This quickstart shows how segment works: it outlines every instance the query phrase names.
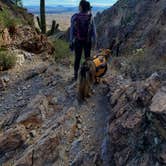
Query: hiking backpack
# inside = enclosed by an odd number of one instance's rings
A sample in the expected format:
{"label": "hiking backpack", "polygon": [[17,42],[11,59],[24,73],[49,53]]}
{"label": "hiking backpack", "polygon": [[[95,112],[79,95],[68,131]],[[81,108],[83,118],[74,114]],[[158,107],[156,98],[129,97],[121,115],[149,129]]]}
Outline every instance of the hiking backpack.
{"label": "hiking backpack", "polygon": [[92,16],[90,13],[89,15],[84,13],[80,13],[78,14],[77,15],[75,21],[75,33],[76,39],[83,41],[90,41],[91,35],[91,27],[92,23],[91,20]]}

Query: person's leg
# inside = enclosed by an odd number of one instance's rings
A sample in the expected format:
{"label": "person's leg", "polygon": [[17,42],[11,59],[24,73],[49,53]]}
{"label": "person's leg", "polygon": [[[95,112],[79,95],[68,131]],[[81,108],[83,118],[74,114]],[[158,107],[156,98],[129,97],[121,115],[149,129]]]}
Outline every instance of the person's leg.
{"label": "person's leg", "polygon": [[91,42],[85,42],[84,45],[84,52],[85,58],[87,58],[91,56],[91,49],[92,45]]}
{"label": "person's leg", "polygon": [[83,44],[79,41],[76,41],[75,46],[75,57],[74,70],[74,74],[75,80],[77,80],[78,72],[80,64],[81,57],[83,48],[82,45]]}

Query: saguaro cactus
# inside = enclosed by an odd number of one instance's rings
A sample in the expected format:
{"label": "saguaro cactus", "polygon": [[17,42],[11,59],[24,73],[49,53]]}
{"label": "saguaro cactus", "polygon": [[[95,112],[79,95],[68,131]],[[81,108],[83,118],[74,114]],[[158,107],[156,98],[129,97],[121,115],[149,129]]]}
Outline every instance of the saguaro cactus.
{"label": "saguaro cactus", "polygon": [[42,33],[45,34],[49,35],[53,35],[54,33],[58,31],[59,24],[56,24],[56,22],[57,21],[53,20],[51,30],[50,29],[47,33],[46,30],[46,21],[45,6],[45,0],[40,0],[40,19],[37,15],[37,21]]}
{"label": "saguaro cactus", "polygon": [[46,31],[46,22],[45,9],[45,0],[40,0],[40,18],[41,22],[40,26],[42,33],[44,33],[45,35]]}
{"label": "saguaro cactus", "polygon": [[50,36],[60,31],[59,30],[58,27],[59,29],[59,23],[58,25],[54,19],[52,22],[52,24],[51,28],[48,32],[47,30],[47,35]]}

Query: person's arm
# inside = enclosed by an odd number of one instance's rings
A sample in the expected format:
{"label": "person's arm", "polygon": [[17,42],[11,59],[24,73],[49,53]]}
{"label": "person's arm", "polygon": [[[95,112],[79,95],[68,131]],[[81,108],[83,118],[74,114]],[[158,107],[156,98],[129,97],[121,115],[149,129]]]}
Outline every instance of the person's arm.
{"label": "person's arm", "polygon": [[77,14],[76,14],[72,16],[71,19],[70,32],[70,42],[69,47],[71,51],[74,51],[74,47],[75,33],[75,19]]}
{"label": "person's arm", "polygon": [[77,14],[74,14],[71,18],[70,32],[70,43],[73,43],[75,36],[74,35],[74,30],[75,32],[74,27],[75,22],[74,24],[75,20]]}
{"label": "person's arm", "polygon": [[71,19],[70,30],[70,45],[72,43],[73,39],[73,15]]}

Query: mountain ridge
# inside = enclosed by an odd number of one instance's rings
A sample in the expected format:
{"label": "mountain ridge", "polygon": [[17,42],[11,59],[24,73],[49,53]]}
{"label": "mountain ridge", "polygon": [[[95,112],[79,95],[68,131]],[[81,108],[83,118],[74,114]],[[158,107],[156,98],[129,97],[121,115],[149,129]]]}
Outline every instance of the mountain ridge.
{"label": "mountain ridge", "polygon": [[[63,13],[76,12],[78,11],[78,7],[74,6],[68,6],[58,5],[56,6],[46,6],[46,13],[48,14],[52,14]],[[40,12],[40,7],[38,6],[25,6],[23,7],[27,8],[29,12],[35,14],[39,14]],[[106,7],[102,7],[94,6],[93,9],[94,12],[101,12],[106,9],[108,8]]]}
{"label": "mountain ridge", "polygon": [[[129,56],[133,57],[137,54],[138,60],[143,62],[136,68],[127,73],[128,75],[131,71],[133,73],[134,70],[138,71],[143,69],[141,75],[146,75],[147,78],[155,71],[162,72],[165,67],[165,62],[166,52],[165,54],[166,43],[165,39],[166,33],[165,29],[166,21],[166,0],[135,0],[127,1],[119,0],[115,5],[101,13],[98,13],[95,18],[97,26],[98,40],[98,48],[107,48],[111,49],[113,53],[116,57],[120,57]],[[138,72],[135,72],[134,75],[139,76]],[[132,64],[136,59],[133,58]],[[148,70],[144,70],[147,68],[148,63]],[[122,57],[118,59],[123,59]]]}

